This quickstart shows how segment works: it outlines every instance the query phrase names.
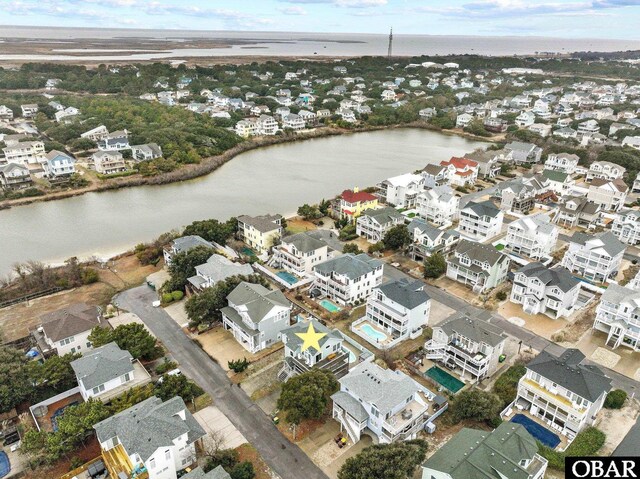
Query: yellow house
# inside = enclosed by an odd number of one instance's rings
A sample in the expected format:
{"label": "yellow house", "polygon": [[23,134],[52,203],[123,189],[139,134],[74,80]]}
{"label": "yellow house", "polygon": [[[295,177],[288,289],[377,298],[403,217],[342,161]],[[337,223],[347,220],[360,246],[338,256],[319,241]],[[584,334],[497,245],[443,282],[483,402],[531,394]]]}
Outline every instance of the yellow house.
{"label": "yellow house", "polygon": [[282,237],[283,232],[281,215],[266,215],[254,217],[243,215],[238,218],[238,230],[245,244],[259,253],[269,250],[277,239]]}
{"label": "yellow house", "polygon": [[352,222],[355,222],[356,218],[360,216],[362,212],[368,209],[375,208],[378,206],[378,198],[372,194],[364,191],[360,191],[356,186],[353,190],[346,190],[341,194],[340,201],[340,219],[347,218]]}

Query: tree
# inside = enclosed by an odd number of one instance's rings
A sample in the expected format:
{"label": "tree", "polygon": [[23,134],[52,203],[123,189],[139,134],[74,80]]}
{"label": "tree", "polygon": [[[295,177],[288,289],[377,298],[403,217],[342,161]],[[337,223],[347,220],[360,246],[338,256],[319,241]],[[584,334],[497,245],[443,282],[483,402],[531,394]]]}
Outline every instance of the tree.
{"label": "tree", "polygon": [[33,390],[32,384],[29,375],[28,360],[22,352],[8,346],[0,346],[0,414],[9,411],[29,397]]}
{"label": "tree", "polygon": [[506,369],[508,370],[501,374],[494,384],[492,391],[495,394],[500,398],[502,404],[501,408],[505,407],[515,399],[517,395],[517,389],[519,380],[526,372],[526,367],[522,364],[516,364]]}
{"label": "tree", "polygon": [[344,245],[342,252],[345,253],[359,254],[364,252],[358,247],[358,245],[354,243],[348,243]]}
{"label": "tree", "polygon": [[177,290],[184,290],[187,283],[188,278],[196,274],[195,267],[205,263],[212,255],[215,251],[212,248],[202,245],[177,254],[172,257],[171,265],[169,266],[168,270],[171,277],[164,286],[164,291],[171,292]]}
{"label": "tree", "polygon": [[339,235],[339,239],[342,241],[349,241],[354,239],[357,238],[356,228],[356,224],[347,224],[340,230]]}
{"label": "tree", "polygon": [[136,359],[152,359],[157,356],[156,340],[147,330],[144,325],[137,323],[121,324],[113,330],[109,330],[105,328],[97,327],[93,329],[88,338],[95,348],[114,341],[120,349],[126,350]]}
{"label": "tree", "polygon": [[338,472],[338,479],[409,479],[413,477],[416,469],[424,460],[427,452],[427,443],[422,440],[411,440],[409,441],[369,446],[357,455],[348,459]]}
{"label": "tree", "polygon": [[318,419],[323,415],[329,403],[330,396],[339,389],[339,385],[333,374],[328,370],[314,369],[289,379],[283,386],[281,394],[278,400],[278,408],[285,411],[287,419],[290,423],[298,424],[305,419]]}
{"label": "tree", "polygon": [[183,375],[170,375],[166,374],[162,376],[162,381],[157,383],[154,394],[164,401],[168,400],[176,396],[180,396],[185,402],[191,401],[205,392],[195,383],[187,378]]}
{"label": "tree", "polygon": [[319,207],[319,210],[322,214],[324,216],[328,215],[331,202],[323,199],[320,203],[318,209]]}
{"label": "tree", "polygon": [[237,231],[237,218],[231,218],[225,222],[221,222],[217,220],[213,219],[192,222],[192,224],[186,227],[183,233],[185,235],[197,235],[208,241],[215,242],[219,244],[224,245],[229,238]]}
{"label": "tree", "polygon": [[424,278],[437,278],[446,272],[447,266],[445,257],[439,252],[435,252],[424,261]]}
{"label": "tree", "polygon": [[306,220],[312,220],[320,218],[323,216],[318,207],[307,204],[304,204],[298,208],[297,213],[301,217]]}
{"label": "tree", "polygon": [[[69,353],[63,356],[53,356],[42,363],[35,361],[30,362],[27,367],[29,376],[36,389],[45,392],[50,389],[53,393],[50,396],[63,392],[76,386],[76,376],[71,366],[71,362],[81,357],[80,353]],[[43,394],[37,394],[39,400]]]}
{"label": "tree", "polygon": [[383,239],[383,242],[386,248],[396,250],[400,249],[411,243],[412,239],[411,233],[408,230],[407,225],[401,224],[393,227],[386,233]]}
{"label": "tree", "polygon": [[466,419],[489,422],[495,420],[499,415],[502,403],[499,397],[495,394],[482,391],[478,389],[471,389],[462,392],[457,395],[451,404],[450,409],[452,418],[456,423]]}
{"label": "tree", "polygon": [[110,401],[109,409],[112,414],[116,414],[129,408],[153,396],[154,394],[154,388],[153,384],[148,384],[146,385],[132,388],[117,396]]}
{"label": "tree", "polygon": [[623,390],[618,389],[614,390],[611,390],[607,395],[605,400],[604,407],[610,409],[621,409],[626,401],[627,393]]}
{"label": "tree", "polygon": [[243,462],[236,464],[230,472],[231,479],[255,479],[255,473],[252,462],[247,461],[243,461]]}

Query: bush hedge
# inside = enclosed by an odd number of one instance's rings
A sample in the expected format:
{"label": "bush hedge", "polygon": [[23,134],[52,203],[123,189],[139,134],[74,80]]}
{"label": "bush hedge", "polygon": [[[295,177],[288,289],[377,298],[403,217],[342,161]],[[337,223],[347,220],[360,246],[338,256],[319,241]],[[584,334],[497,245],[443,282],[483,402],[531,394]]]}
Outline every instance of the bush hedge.
{"label": "bush hedge", "polygon": [[603,407],[610,409],[620,409],[622,408],[627,397],[627,393],[623,390],[613,390],[608,393]]}
{"label": "bush hedge", "polygon": [[599,449],[604,445],[607,436],[601,431],[594,427],[588,427],[577,435],[573,441],[564,452],[557,451],[539,443],[539,454],[548,460],[550,467],[557,470],[564,471],[565,467],[565,457],[594,456]]}

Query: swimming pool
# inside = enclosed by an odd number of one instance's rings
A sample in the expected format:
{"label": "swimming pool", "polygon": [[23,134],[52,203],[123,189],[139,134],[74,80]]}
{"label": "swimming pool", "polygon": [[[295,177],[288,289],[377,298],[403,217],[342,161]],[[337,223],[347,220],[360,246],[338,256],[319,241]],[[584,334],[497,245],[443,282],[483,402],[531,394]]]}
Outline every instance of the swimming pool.
{"label": "swimming pool", "polygon": [[454,394],[464,387],[464,383],[445,371],[436,366],[434,366],[425,372],[425,376],[429,377],[447,389]]}
{"label": "swimming pool", "polygon": [[288,272],[284,271],[281,271],[276,273],[276,275],[291,285],[292,285],[298,282],[298,280],[295,276]]}
{"label": "swimming pool", "polygon": [[326,299],[322,299],[319,303],[321,307],[332,313],[337,312],[341,310],[341,308],[330,301]]}
{"label": "swimming pool", "polygon": [[354,352],[347,348],[344,348],[343,346],[343,351],[348,353],[349,355],[349,362],[350,364],[356,362],[357,358]]}
{"label": "swimming pool", "polygon": [[11,470],[10,463],[9,459],[7,455],[4,451],[0,451],[0,478],[1,478],[9,474],[10,470]]}
{"label": "swimming pool", "polygon": [[526,416],[522,414],[517,414],[512,418],[511,422],[522,425],[532,436],[543,444],[553,449],[555,449],[561,441],[559,436]]}
{"label": "swimming pool", "polygon": [[384,333],[380,332],[375,329],[369,324],[363,324],[360,329],[369,337],[376,342],[381,342],[387,340],[388,336]]}

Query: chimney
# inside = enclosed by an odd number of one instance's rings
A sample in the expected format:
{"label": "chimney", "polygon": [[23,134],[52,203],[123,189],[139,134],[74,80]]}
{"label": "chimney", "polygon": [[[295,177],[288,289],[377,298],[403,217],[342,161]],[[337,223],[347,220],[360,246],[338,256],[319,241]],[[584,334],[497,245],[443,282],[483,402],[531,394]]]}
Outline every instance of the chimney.
{"label": "chimney", "polygon": [[354,193],[358,193],[359,191],[359,186],[358,188],[357,186],[353,188],[353,191]]}

